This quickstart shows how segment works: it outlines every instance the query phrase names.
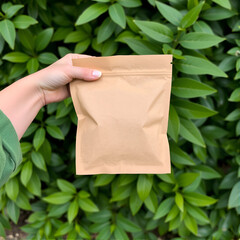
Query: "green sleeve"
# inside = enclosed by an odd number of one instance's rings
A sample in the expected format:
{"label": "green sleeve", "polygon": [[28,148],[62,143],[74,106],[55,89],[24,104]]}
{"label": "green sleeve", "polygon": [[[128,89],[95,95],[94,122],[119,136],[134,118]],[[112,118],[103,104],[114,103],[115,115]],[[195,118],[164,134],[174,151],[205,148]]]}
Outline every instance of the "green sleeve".
{"label": "green sleeve", "polygon": [[13,171],[15,170],[22,160],[22,155],[20,145],[17,134],[12,124],[5,114],[0,110],[0,187],[6,182]]}

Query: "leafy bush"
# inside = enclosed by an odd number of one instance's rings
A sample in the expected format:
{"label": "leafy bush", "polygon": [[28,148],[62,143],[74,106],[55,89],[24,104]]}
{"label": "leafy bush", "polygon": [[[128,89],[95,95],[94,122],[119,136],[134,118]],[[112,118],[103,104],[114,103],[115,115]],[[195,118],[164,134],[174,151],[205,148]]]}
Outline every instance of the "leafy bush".
{"label": "leafy bush", "polygon": [[72,1],[22,0],[2,1],[0,16],[0,86],[3,88],[27,74],[32,73],[52,63],[69,52],[82,53],[98,56],[126,54],[173,54],[173,78],[168,133],[171,152],[172,174],[164,175],[115,175],[75,176],[75,139],[77,118],[70,99],[48,105],[42,109],[21,140],[23,161],[11,178],[0,190],[0,234],[4,237],[4,229],[9,228],[9,220],[18,223],[21,210],[29,213],[28,223],[21,229],[29,234],[29,239],[63,239],[63,235],[70,239],[149,239],[154,240],[161,236],[178,239],[236,239],[240,234],[240,108],[240,90],[239,86],[240,72],[240,23],[239,16],[240,2],[235,0],[167,0],[163,1],[119,0],[97,0],[93,1],[81,0]]}

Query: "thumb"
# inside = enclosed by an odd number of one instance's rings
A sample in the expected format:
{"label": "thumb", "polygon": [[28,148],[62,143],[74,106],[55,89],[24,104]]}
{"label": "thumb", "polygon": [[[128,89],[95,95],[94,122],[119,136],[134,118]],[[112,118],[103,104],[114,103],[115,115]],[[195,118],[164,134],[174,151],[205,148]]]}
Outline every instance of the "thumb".
{"label": "thumb", "polygon": [[88,81],[95,80],[99,79],[101,77],[102,73],[99,71],[94,69],[84,68],[73,66],[70,65],[66,70],[67,72],[65,73],[73,79],[79,79]]}

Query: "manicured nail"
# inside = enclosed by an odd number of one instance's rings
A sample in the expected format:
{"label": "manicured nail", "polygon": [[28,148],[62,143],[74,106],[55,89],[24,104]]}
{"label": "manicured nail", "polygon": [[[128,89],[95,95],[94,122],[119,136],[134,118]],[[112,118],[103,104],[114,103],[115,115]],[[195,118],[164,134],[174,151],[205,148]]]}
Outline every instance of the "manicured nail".
{"label": "manicured nail", "polygon": [[95,70],[92,72],[92,76],[100,78],[98,77],[101,77],[102,73],[99,71]]}

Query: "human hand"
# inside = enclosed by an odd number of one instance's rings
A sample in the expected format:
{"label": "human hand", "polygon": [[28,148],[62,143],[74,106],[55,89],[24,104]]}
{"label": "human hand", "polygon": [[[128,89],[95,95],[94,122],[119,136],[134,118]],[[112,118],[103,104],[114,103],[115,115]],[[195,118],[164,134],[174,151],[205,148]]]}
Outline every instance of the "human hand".
{"label": "human hand", "polygon": [[87,57],[91,57],[87,55],[73,54],[68,54],[62,58],[51,65],[33,74],[32,76],[42,96],[43,105],[45,105],[53,102],[57,102],[62,100],[70,96],[69,86],[68,84],[74,79],[79,79],[83,80],[90,81],[96,80],[101,77],[101,72],[93,69],[82,68],[78,67],[72,66],[72,59],[82,58]]}

